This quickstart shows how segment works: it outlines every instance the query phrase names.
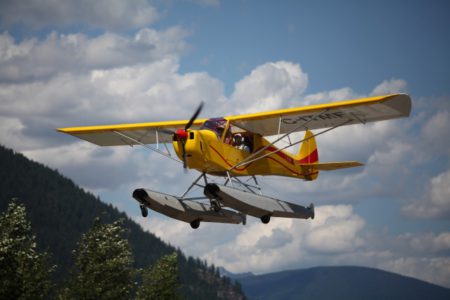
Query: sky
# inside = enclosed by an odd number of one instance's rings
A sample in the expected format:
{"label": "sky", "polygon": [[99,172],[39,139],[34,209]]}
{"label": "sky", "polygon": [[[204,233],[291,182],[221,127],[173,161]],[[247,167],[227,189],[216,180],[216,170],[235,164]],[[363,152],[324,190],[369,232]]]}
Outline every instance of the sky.
{"label": "sky", "polygon": [[[0,143],[57,170],[100,198],[124,211],[144,228],[184,252],[236,273],[251,272],[258,274],[314,266],[355,265],[379,268],[450,287],[450,59],[450,4],[446,1],[301,1],[140,0],[132,1],[102,0],[96,1],[6,0],[0,2]],[[317,138],[320,161],[358,160],[366,165],[362,168],[321,173],[315,182],[273,177],[260,178],[260,183],[267,195],[304,205],[316,204],[316,218],[312,220],[273,219],[266,225],[249,216],[247,225],[202,224],[194,231],[188,224],[170,219],[155,212],[143,219],[131,194],[135,188],[144,187],[179,196],[199,173],[193,170],[184,173],[180,165],[139,147],[116,147],[102,148],[54,131],[59,127],[188,119],[201,101],[205,102],[202,118],[323,103],[398,92],[409,93],[413,106],[410,118],[340,128]]]}

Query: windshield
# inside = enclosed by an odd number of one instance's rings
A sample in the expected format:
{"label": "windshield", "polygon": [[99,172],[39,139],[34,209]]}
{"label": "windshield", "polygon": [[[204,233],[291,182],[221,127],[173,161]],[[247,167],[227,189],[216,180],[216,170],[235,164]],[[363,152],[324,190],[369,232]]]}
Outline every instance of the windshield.
{"label": "windshield", "polygon": [[213,118],[206,121],[203,124],[200,128],[200,130],[205,129],[211,130],[211,131],[215,132],[218,138],[221,139],[223,132],[226,126],[227,120],[226,120],[222,118]]}

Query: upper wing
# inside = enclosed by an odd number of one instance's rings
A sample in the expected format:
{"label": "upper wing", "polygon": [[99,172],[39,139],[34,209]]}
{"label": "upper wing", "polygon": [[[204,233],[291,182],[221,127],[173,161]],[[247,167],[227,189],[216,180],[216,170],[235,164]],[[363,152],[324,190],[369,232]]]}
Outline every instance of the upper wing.
{"label": "upper wing", "polygon": [[234,124],[249,131],[257,133],[263,136],[269,136],[310,129],[326,128],[345,125],[378,121],[409,116],[411,109],[411,100],[409,96],[405,94],[393,94],[389,95],[323,104],[286,109],[267,112],[226,117]]}
{"label": "upper wing", "polygon": [[[142,144],[151,144],[169,142],[172,140],[172,135],[160,130],[175,131],[180,128],[184,128],[189,121],[190,120],[182,120],[180,121],[154,122],[146,123],[125,124],[113,125],[90,126],[80,127],[60,128],[56,130],[65,133],[70,134],[79,138],[101,146],[135,145]],[[200,126],[206,119],[196,119],[190,128],[198,129]]]}
{"label": "upper wing", "polygon": [[[403,94],[390,95],[317,105],[293,108],[260,113],[225,117],[238,126],[253,132],[266,136],[306,130],[377,121],[410,116],[411,103],[410,96]],[[189,120],[173,121],[127,124],[94,126],[59,128],[58,131],[66,133],[101,146],[129,145],[162,143],[171,141],[172,136],[160,130],[167,130],[174,131],[185,126]],[[196,119],[191,128],[198,129],[207,119]]]}

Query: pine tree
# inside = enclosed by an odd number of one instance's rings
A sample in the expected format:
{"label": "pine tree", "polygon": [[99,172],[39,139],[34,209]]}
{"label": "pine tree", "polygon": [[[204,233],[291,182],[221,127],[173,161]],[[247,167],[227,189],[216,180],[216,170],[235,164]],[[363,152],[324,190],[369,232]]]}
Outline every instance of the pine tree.
{"label": "pine tree", "polygon": [[48,297],[53,287],[51,280],[51,274],[56,267],[49,267],[48,262],[49,257],[47,253],[39,253],[36,249],[36,239],[31,230],[31,226],[26,217],[26,210],[24,205],[18,204],[13,200],[8,206],[7,210],[0,215],[0,299],[44,299]]}
{"label": "pine tree", "polygon": [[72,273],[72,277],[69,281],[68,286],[61,292],[60,299],[130,299],[133,286],[132,280],[134,274],[132,254],[127,240],[122,238],[123,233],[123,229],[119,220],[111,224],[101,224],[98,218],[94,222],[93,227],[86,233],[82,237],[78,245],[78,249],[74,252],[76,256],[75,265],[75,269]]}
{"label": "pine tree", "polygon": [[175,252],[171,254],[164,256],[157,261],[153,267],[144,271],[143,278],[143,282],[137,293],[137,300],[156,299],[169,300],[180,299],[179,292],[178,268],[177,259],[177,253]]}

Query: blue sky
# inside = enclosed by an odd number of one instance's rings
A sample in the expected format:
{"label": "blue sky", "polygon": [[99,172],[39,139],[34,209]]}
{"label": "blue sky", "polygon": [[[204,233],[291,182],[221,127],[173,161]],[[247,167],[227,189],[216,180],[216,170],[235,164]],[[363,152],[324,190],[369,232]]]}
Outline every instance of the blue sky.
{"label": "blue sky", "polygon": [[[450,141],[448,134],[450,127],[450,6],[447,1],[223,1],[216,0],[156,1],[53,1],[36,1],[1,1],[0,9],[0,143],[59,170],[82,186],[125,211],[145,228],[186,252],[236,272],[262,273],[321,265],[362,265],[385,269],[450,287]],[[197,175],[194,170],[184,174],[178,165],[147,151],[122,147],[101,148],[55,132],[55,128],[68,126],[178,119],[187,119],[202,99],[206,104],[202,117],[298,106],[390,93],[407,91],[413,99],[413,111],[410,118],[339,129],[317,139],[321,161],[358,160],[366,164],[364,168],[320,174],[316,182],[303,182],[290,179],[260,178],[267,194],[301,204],[316,203],[318,217],[313,221],[278,219],[265,226],[254,218],[245,226],[204,224],[195,232],[186,224],[153,213],[144,221],[130,195],[134,188],[144,187],[180,195]]]}
{"label": "blue sky", "polygon": [[285,60],[300,62],[312,79],[308,88],[311,92],[350,86],[357,90],[369,90],[382,79],[402,77],[409,82],[413,92],[421,94],[439,93],[448,88],[448,84],[450,62],[447,58],[449,42],[447,29],[449,25],[448,14],[448,3],[444,1],[434,1],[430,3],[423,1],[347,1],[343,2],[329,1],[286,1],[282,4],[275,4],[271,1],[230,1],[222,3],[217,7],[195,7],[188,2],[173,7],[161,24],[178,23],[196,32],[188,39],[192,44],[192,49],[181,64],[183,71],[198,71],[207,68],[210,74],[223,80],[226,84],[228,90],[232,89],[234,83],[248,73],[256,66],[269,61]]}

